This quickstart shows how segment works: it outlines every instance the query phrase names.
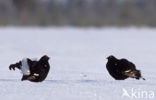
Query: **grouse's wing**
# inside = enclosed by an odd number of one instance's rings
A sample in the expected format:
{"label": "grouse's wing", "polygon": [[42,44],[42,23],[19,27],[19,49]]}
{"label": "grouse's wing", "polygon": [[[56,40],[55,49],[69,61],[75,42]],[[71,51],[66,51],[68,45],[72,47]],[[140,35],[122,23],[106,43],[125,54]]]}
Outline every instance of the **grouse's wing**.
{"label": "grouse's wing", "polygon": [[136,68],[135,64],[134,64],[131,62],[129,62],[129,67],[130,65],[131,69],[136,70]]}
{"label": "grouse's wing", "polygon": [[119,64],[118,62],[120,69],[122,69],[123,71],[131,69],[134,70],[135,69],[135,65],[131,62],[126,59],[123,59],[119,60]]}
{"label": "grouse's wing", "polygon": [[134,64],[126,59],[121,59],[120,62],[120,66],[122,66],[121,70],[122,68],[122,73],[127,76],[131,77],[135,77],[137,72],[135,65],[136,64]]}

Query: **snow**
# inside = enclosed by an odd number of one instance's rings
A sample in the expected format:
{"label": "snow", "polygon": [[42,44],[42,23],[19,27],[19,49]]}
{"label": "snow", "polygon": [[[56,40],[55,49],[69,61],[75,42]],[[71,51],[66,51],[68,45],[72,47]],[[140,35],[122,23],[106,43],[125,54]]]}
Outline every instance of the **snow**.
{"label": "snow", "polygon": [[[156,100],[156,75],[155,70],[156,60],[156,49],[155,45],[156,41],[156,28],[140,27],[109,27],[99,28],[91,27],[87,28],[65,27],[0,27],[0,50],[1,54],[0,61],[0,97],[3,100],[70,100],[135,100]],[[21,73],[18,69],[15,71],[10,71],[8,67],[10,64],[15,63],[20,60],[24,57],[35,58],[39,58],[46,54],[50,57],[50,61],[51,69],[49,74],[45,81],[41,83],[34,83],[27,81],[20,81],[21,77],[22,77]],[[141,80],[129,79],[122,81],[117,81],[112,78],[108,73],[105,66],[107,62],[106,56],[107,57],[112,54],[118,58],[126,58],[134,63],[142,72],[143,76],[146,80]],[[149,98],[146,95],[142,98],[138,96],[134,97],[123,96],[123,89],[127,90],[130,95],[133,88],[138,94],[143,92],[141,91],[146,91],[148,96],[150,96],[150,92],[154,92],[154,97]]]}

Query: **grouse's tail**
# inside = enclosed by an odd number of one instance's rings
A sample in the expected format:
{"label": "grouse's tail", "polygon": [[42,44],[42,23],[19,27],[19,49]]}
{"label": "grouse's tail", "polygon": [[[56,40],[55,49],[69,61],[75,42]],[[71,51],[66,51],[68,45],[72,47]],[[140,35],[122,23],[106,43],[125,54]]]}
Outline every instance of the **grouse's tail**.
{"label": "grouse's tail", "polygon": [[123,72],[125,73],[124,74],[127,76],[134,78],[138,80],[142,78],[144,80],[146,79],[142,77],[141,72],[140,70],[127,70]]}
{"label": "grouse's tail", "polygon": [[135,74],[135,78],[139,80],[140,79],[141,79],[145,80],[146,79],[142,77],[141,72],[140,70],[136,70]]}

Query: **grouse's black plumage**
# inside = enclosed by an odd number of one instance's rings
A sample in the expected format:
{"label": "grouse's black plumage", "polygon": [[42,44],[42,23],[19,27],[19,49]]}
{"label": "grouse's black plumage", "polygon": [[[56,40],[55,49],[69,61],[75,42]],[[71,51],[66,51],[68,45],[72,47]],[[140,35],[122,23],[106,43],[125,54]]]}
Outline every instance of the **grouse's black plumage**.
{"label": "grouse's black plumage", "polygon": [[[131,62],[126,59],[118,59],[113,56],[109,56],[108,58],[107,56],[108,61],[106,65],[106,67],[109,73],[114,79],[119,80],[123,80],[128,78],[129,77],[133,78],[138,79],[142,78],[140,70],[137,70],[135,65]],[[144,77],[143,80],[145,80]]]}
{"label": "grouse's black plumage", "polygon": [[[50,66],[48,62],[49,58],[49,57],[45,55],[46,56],[41,57],[39,61],[32,61],[31,59],[27,58],[28,64],[30,68],[30,75],[23,75],[22,80],[21,78],[22,82],[24,80],[28,80],[32,82],[40,82],[44,81],[47,76],[50,69]],[[15,64],[11,64],[9,67],[10,71],[11,69],[15,70],[15,68],[21,69],[22,64],[20,60],[19,62]]]}

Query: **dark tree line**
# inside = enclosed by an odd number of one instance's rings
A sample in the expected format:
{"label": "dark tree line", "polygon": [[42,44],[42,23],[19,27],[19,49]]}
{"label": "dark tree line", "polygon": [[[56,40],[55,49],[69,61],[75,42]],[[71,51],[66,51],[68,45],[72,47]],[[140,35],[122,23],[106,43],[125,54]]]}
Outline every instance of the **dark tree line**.
{"label": "dark tree line", "polygon": [[122,26],[129,25],[145,25],[156,26],[156,12],[155,14],[156,6],[156,0],[0,0],[0,25],[43,25],[41,26],[50,25],[66,25],[87,26],[95,26],[114,25],[118,25]]}

